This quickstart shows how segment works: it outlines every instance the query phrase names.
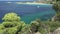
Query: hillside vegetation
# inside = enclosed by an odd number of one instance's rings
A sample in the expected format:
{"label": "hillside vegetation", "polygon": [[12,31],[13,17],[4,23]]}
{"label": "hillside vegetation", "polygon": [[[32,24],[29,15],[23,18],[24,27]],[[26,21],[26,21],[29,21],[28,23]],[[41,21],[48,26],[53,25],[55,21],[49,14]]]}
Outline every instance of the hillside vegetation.
{"label": "hillside vegetation", "polygon": [[2,19],[3,21],[0,25],[0,34],[35,34],[36,32],[40,32],[42,34],[46,34],[50,32],[54,32],[54,30],[58,28],[59,26],[60,28],[60,22],[56,21],[57,22],[48,20],[43,22],[39,19],[37,19],[33,21],[32,20],[30,24],[26,24],[23,20],[22,22],[20,16],[19,16],[15,13],[8,13],[6,14],[5,15]]}

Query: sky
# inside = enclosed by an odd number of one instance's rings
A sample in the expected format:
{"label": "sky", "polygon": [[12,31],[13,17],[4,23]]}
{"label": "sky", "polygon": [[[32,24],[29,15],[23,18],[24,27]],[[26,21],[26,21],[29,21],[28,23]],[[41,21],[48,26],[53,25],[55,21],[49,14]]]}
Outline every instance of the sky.
{"label": "sky", "polygon": [[34,1],[32,0],[0,0],[1,1]]}

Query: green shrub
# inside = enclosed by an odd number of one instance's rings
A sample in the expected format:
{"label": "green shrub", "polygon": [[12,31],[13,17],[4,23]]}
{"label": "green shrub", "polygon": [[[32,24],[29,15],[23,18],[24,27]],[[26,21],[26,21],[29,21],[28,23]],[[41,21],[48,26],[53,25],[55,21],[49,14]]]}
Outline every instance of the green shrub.
{"label": "green shrub", "polygon": [[44,28],[41,27],[38,29],[41,34],[47,34],[47,30]]}
{"label": "green shrub", "polygon": [[21,18],[15,13],[9,13],[5,14],[5,15],[2,20],[7,21],[20,21]]}
{"label": "green shrub", "polygon": [[32,33],[30,29],[30,26],[29,25],[25,25],[27,26],[23,27],[19,33],[20,34],[31,34]]}
{"label": "green shrub", "polygon": [[14,34],[19,33],[21,29],[25,27],[27,25],[23,22],[25,21],[19,21],[21,20],[19,16],[15,13],[10,13],[6,14],[3,18],[3,23],[0,24],[0,33],[3,34]]}
{"label": "green shrub", "polygon": [[1,23],[0,25],[0,30],[6,29],[5,28]]}

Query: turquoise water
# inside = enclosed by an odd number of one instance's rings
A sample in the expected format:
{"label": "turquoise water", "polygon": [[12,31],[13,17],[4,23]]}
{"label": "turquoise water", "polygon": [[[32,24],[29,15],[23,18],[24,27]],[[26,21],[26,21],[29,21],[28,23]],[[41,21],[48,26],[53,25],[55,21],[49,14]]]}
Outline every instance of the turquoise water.
{"label": "turquoise water", "polygon": [[2,20],[3,16],[7,13],[14,12],[18,14],[20,17],[21,15],[21,20],[22,20],[27,23],[29,23],[34,20],[36,19],[40,19],[43,20],[43,21],[53,17],[55,14],[55,12],[53,8],[52,9],[52,4],[18,4],[15,2],[7,3],[9,2],[0,2],[0,22],[2,22]]}

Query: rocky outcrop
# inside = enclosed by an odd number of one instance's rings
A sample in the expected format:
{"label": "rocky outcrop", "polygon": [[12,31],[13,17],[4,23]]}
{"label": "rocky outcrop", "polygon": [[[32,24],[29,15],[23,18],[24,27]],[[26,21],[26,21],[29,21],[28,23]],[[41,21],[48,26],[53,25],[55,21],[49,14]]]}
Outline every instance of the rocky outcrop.
{"label": "rocky outcrop", "polygon": [[53,33],[54,34],[60,34],[60,27],[56,29]]}

